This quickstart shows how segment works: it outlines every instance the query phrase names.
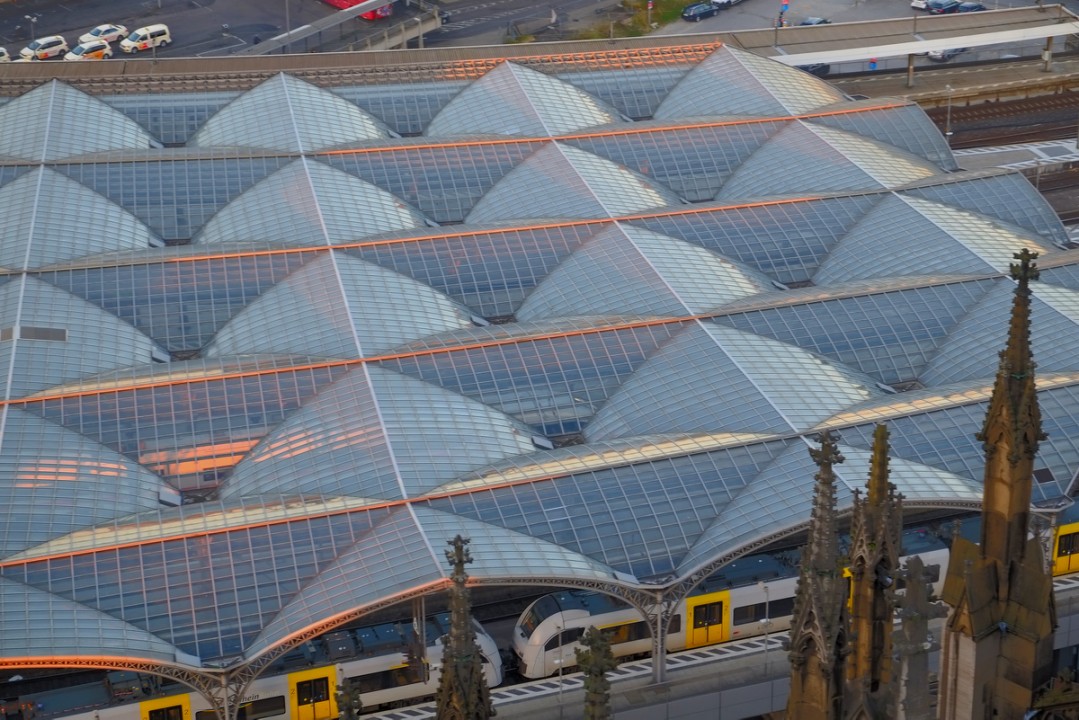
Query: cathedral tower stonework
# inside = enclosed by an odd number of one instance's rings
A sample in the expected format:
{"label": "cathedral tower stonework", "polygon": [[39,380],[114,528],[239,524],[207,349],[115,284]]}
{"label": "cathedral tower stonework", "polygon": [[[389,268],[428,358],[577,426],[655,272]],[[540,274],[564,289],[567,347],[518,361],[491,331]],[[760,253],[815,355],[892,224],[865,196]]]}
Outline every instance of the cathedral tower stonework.
{"label": "cathedral tower stonework", "polygon": [[811,449],[810,453],[819,468],[809,528],[808,540],[804,550],[791,624],[789,654],[792,671],[786,717],[801,720],[841,720],[845,677],[844,664],[847,648],[846,580],[843,576],[838,547],[834,464],[844,461],[830,433],[823,432],[820,450]]}
{"label": "cathedral tower stonework", "polygon": [[942,598],[951,609],[944,630],[937,716],[942,720],[1019,720],[1033,706],[1035,690],[1048,680],[1051,672],[1053,633],[1056,623],[1051,577],[1047,571],[1038,539],[1029,537],[1028,522],[1033,483],[1033,466],[1042,432],[1034,378],[1035,365],[1030,348],[1030,282],[1039,276],[1033,261],[1038,255],[1023,249],[1010,269],[1016,284],[1007,342],[1002,353],[982,433],[978,434],[986,453],[981,542],[979,546],[957,536],[953,544]]}

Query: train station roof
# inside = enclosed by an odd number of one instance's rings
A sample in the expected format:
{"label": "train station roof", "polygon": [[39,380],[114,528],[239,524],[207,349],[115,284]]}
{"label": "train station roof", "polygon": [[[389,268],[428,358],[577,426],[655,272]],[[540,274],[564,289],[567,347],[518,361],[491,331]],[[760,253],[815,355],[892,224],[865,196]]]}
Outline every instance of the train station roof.
{"label": "train station roof", "polygon": [[1033,284],[1033,336],[1044,428],[1035,491],[1038,501],[1068,494],[1079,465],[1079,257],[1050,207],[1020,173],[960,170],[944,138],[916,105],[901,99],[851,100],[818,78],[719,43],[693,42],[511,55],[441,53],[379,56],[381,72],[308,72],[249,74],[278,60],[252,57],[216,91],[167,60],[151,67],[166,92],[135,72],[46,82],[31,90],[17,68],[0,76],[0,118],[34,116],[40,122],[6,122],[0,152],[0,356],[5,366],[0,436],[0,667],[108,664],[122,658],[195,669],[247,662],[302,635],[446,585],[445,543],[458,533],[471,538],[475,581],[654,589],[707,574],[733,558],[805,528],[815,469],[807,450],[822,429],[836,430],[846,462],[838,467],[840,507],[865,483],[874,426],[887,422],[892,442],[891,478],[912,508],[974,508],[980,503],[983,449],[977,440],[1007,329],[1012,255],[1025,247],[1040,253],[1041,280]]}

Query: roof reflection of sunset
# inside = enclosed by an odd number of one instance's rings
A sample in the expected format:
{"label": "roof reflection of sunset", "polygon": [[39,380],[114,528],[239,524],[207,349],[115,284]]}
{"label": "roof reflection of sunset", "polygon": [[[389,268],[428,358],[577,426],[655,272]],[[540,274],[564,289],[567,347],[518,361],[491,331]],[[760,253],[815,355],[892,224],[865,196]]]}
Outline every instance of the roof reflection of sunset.
{"label": "roof reflection of sunset", "polygon": [[74,482],[92,477],[118,478],[128,474],[128,470],[121,463],[93,462],[59,459],[38,459],[33,466],[23,466],[16,470],[15,477],[16,483],[35,483],[30,487],[42,487],[41,483]]}

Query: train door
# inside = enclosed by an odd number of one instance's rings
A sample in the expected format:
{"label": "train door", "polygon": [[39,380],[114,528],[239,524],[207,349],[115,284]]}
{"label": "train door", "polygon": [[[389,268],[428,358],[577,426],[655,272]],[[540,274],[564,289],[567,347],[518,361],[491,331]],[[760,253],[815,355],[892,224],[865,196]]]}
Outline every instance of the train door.
{"label": "train door", "polygon": [[1053,575],[1061,575],[1079,571],[1079,523],[1069,523],[1059,527],[1056,534],[1056,540],[1053,558]]}
{"label": "train door", "polygon": [[191,720],[190,694],[185,694],[149,699],[139,703],[140,720]]}
{"label": "train door", "polygon": [[730,638],[729,607],[729,592],[722,591],[689,597],[686,601],[688,618],[686,647],[689,648],[713,644],[726,641]]}
{"label": "train door", "polygon": [[315,669],[289,673],[289,691],[291,715],[292,720],[329,720],[338,718],[338,711],[334,695],[337,684],[335,667],[331,666]]}

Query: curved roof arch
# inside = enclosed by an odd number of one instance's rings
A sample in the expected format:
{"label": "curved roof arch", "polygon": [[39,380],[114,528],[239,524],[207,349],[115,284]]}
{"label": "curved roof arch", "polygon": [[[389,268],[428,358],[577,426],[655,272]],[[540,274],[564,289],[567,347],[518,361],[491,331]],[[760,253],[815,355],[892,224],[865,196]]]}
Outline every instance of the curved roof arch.
{"label": "curved roof arch", "polygon": [[[48,541],[123,515],[160,507],[162,494],[175,495],[159,478],[133,461],[85,437],[14,407],[7,407],[3,418],[4,440],[0,452],[0,519],[6,531],[0,536],[0,557],[8,557]],[[32,450],[36,456],[34,464],[27,463],[24,459]]]}
{"label": "curved roof arch", "polygon": [[681,203],[682,199],[666,188],[627,168],[575,147],[557,143],[548,143],[504,176],[473,208],[466,219],[467,224],[496,223],[516,218],[578,218],[618,216]]}
{"label": "curved roof arch", "polygon": [[[4,636],[4,655],[31,658],[47,658],[68,657],[74,659],[92,657],[136,658],[170,664],[178,663],[189,666],[199,666],[199,659],[182,652],[166,641],[140,628],[82,604],[8,580],[0,577],[0,632]],[[50,618],[47,625],[38,621],[42,617]]]}
{"label": "curved roof arch", "polygon": [[193,243],[208,244],[255,240],[295,246],[306,245],[334,244],[372,235],[426,226],[426,219],[400,199],[374,185],[317,161],[300,158],[267,177],[244,192],[214,215],[193,239]]}
{"label": "curved roof arch", "polygon": [[952,206],[997,219],[1006,224],[1027,230],[1058,247],[1068,247],[1068,234],[1060,218],[1034,186],[1017,170],[990,169],[986,170],[954,173],[904,188],[900,193]]}
{"label": "curved roof arch", "polygon": [[[1013,283],[1001,281],[955,328],[921,375],[922,383],[929,387],[970,381],[979,378],[991,379],[996,373],[998,362],[992,349],[1002,347],[1007,336],[1007,325],[987,321],[990,312],[996,317],[1008,317],[1014,289]],[[1039,372],[1074,371],[1079,344],[1076,332],[1079,327],[1079,292],[1032,281],[1031,311],[1032,315],[1031,344]]]}
{"label": "curved roof arch", "polygon": [[[804,527],[812,467],[805,438],[827,427],[843,433],[847,488],[862,484],[874,422],[889,422],[893,455],[914,506],[974,509],[985,458],[978,440],[1007,313],[1009,256],[1018,246],[1039,249],[1043,283],[1032,287],[1039,398],[1048,439],[1038,452],[1039,500],[1068,492],[1079,461],[1079,264],[1053,208],[1017,173],[960,170],[920,109],[899,100],[851,102],[804,73],[697,40],[615,48],[527,58],[528,69],[506,65],[474,81],[498,51],[407,69],[377,58],[358,86],[352,70],[322,73],[317,82],[407,134],[419,135],[442,106],[461,96],[432,127],[443,135],[392,142],[351,122],[359,111],[302,82],[279,75],[204,127],[250,145],[151,149],[148,139],[106,112],[87,155],[77,123],[63,122],[64,102],[100,104],[56,85],[3,106],[46,112],[42,126],[11,126],[28,157],[0,156],[0,214],[11,219],[11,263],[0,272],[0,358],[11,379],[1,420],[0,527],[12,529],[1,565],[0,622],[39,623],[1,636],[54,642],[40,592],[83,605],[85,656],[131,642],[129,654],[207,677],[260,670],[284,646],[392,603],[446,586],[441,544],[458,532],[473,536],[476,582],[598,586],[629,598],[664,592],[675,600],[699,574]],[[242,93],[185,90],[148,97],[118,76],[108,105],[181,145],[204,117]],[[159,250],[120,211],[50,177],[53,170],[113,200],[170,240]],[[260,106],[286,109],[242,129],[236,119]],[[889,242],[921,256],[919,267],[884,252]],[[480,89],[519,100],[481,108]],[[79,153],[73,162],[46,159],[50,152]],[[418,207],[449,224],[435,229]],[[326,113],[347,120],[326,128]]]}
{"label": "curved roof arch", "polygon": [[446,577],[444,551],[447,542],[458,534],[471,539],[475,546],[484,548],[483,553],[476,553],[468,569],[470,577],[479,580],[517,579],[525,574],[555,582],[559,580],[609,581],[620,578],[613,569],[565,548],[495,526],[420,506],[395,511],[335,563],[324,571],[269,623],[251,646],[248,655],[255,655],[324,618],[339,616],[359,608],[409,594],[418,586],[434,586],[442,584]]}
{"label": "curved roof arch", "polygon": [[1006,272],[1016,253],[1025,247],[1044,254],[1050,249],[1041,238],[988,217],[919,198],[888,194],[852,227],[817,270],[812,280],[819,285],[834,285],[857,279],[923,274],[927,266],[927,257],[932,256],[932,268],[934,273],[980,275]]}
{"label": "curved roof arch", "polygon": [[[840,409],[882,393],[871,378],[790,345],[718,325],[693,324],[654,356],[608,401],[585,432],[588,441],[661,432],[752,432],[777,433],[806,430]],[[727,402],[714,401],[722,395]]]}
{"label": "curved roof arch", "polygon": [[622,122],[620,114],[606,103],[569,83],[538,71],[507,61],[499,64],[479,79],[469,84],[434,117],[425,130],[425,135],[433,137],[487,134],[545,137],[570,133],[590,127]]}
{"label": "curved roof arch", "polygon": [[343,253],[327,254],[303,266],[247,306],[218,331],[203,353],[208,357],[251,354],[287,354],[350,358],[381,351],[432,334],[472,326],[469,311],[430,287],[392,271]]}
{"label": "curved roof arch", "polygon": [[233,146],[261,148],[291,152],[311,152],[344,145],[359,144],[396,136],[384,123],[343,98],[303,80],[284,73],[280,73],[244,93],[213,115],[188,142],[188,146],[199,147]]}
{"label": "curved roof arch", "polygon": [[961,321],[970,313],[978,311],[978,302],[1002,279],[941,277],[935,283],[923,275],[900,278],[864,280],[825,288],[814,286],[784,293],[787,302],[778,306],[748,300],[728,306],[714,321],[802,347],[860,371],[887,385],[909,383],[921,377],[924,368]]}
{"label": "curved roof arch", "polygon": [[530,428],[478,402],[415,379],[375,367],[359,367],[323,391],[258,444],[239,465],[222,491],[224,499],[250,495],[298,493],[398,499],[422,493],[474,468],[513,455],[535,451]]}
{"label": "curved roof arch", "polygon": [[727,203],[786,195],[819,195],[825,193],[894,188],[941,174],[940,168],[922,159],[872,140],[822,126],[812,126],[804,122],[793,122],[771,138],[730,176],[714,199]]}
{"label": "curved roof arch", "polygon": [[[12,208],[7,212],[0,213],[0,234],[5,240],[0,245],[0,266],[15,269],[34,268],[87,256],[120,251],[140,250],[164,245],[139,219],[111,201],[83,185],[47,167],[39,167],[0,188],[0,207]],[[102,225],[91,222],[89,218],[108,220]],[[55,238],[63,238],[63,242],[55,242]]]}
{"label": "curved roof arch", "polygon": [[[950,145],[929,116],[913,101],[900,98],[890,100],[901,105],[868,112],[845,112],[823,113],[806,120],[807,124],[834,128],[857,136],[869,138],[925,159],[933,165],[953,172],[959,169]],[[880,99],[860,101],[864,104],[880,104]],[[849,102],[837,104],[837,108],[849,107]]]}
{"label": "curved roof arch", "polygon": [[941,174],[941,170],[924,159],[863,137],[856,136],[841,130],[796,121],[772,137],[750,156],[723,185],[716,197],[718,201],[730,202],[766,197],[790,195],[817,195],[825,193],[893,188]]}
{"label": "curved roof arch", "polygon": [[775,289],[771,281],[761,273],[733,262],[701,247],[647,230],[620,223],[588,241],[549,275],[524,302],[515,314],[520,321],[563,316],[627,313],[674,316],[699,313],[731,301]]}
{"label": "curved roof arch", "polygon": [[[161,145],[137,123],[100,100],[57,80],[53,80],[0,106],[0,126],[5,129],[0,135],[0,155],[38,162],[52,161],[111,150],[142,150]],[[62,121],[75,117],[76,132],[71,132]]]}
{"label": "curved roof arch", "polygon": [[656,119],[681,118],[699,116],[735,116],[780,117],[802,114],[847,99],[840,91],[824,81],[795,69],[748,52],[724,45],[695,67],[674,87],[653,114]]}
{"label": "curved roof arch", "polygon": [[[764,537],[795,529],[807,523],[813,499],[813,483],[798,480],[813,477],[818,469],[808,452],[809,446],[804,440],[793,443],[766,471],[749,483],[728,508],[700,537],[676,571],[679,576],[687,576],[700,567],[711,563],[717,556],[734,552]],[[981,483],[930,466],[889,457],[889,480],[904,497],[904,503],[946,507],[950,504],[967,506],[981,502]],[[840,514],[850,510],[854,490],[863,490],[868,473],[872,451],[839,443],[844,462],[833,467],[838,480],[836,490],[837,508]]]}
{"label": "curved roof arch", "polygon": [[0,342],[0,366],[8,369],[7,397],[21,397],[79,378],[122,367],[144,364],[168,356],[166,351],[137,329],[97,306],[33,277],[25,277],[22,282],[12,282],[0,286],[0,327],[9,331],[12,337]]}

